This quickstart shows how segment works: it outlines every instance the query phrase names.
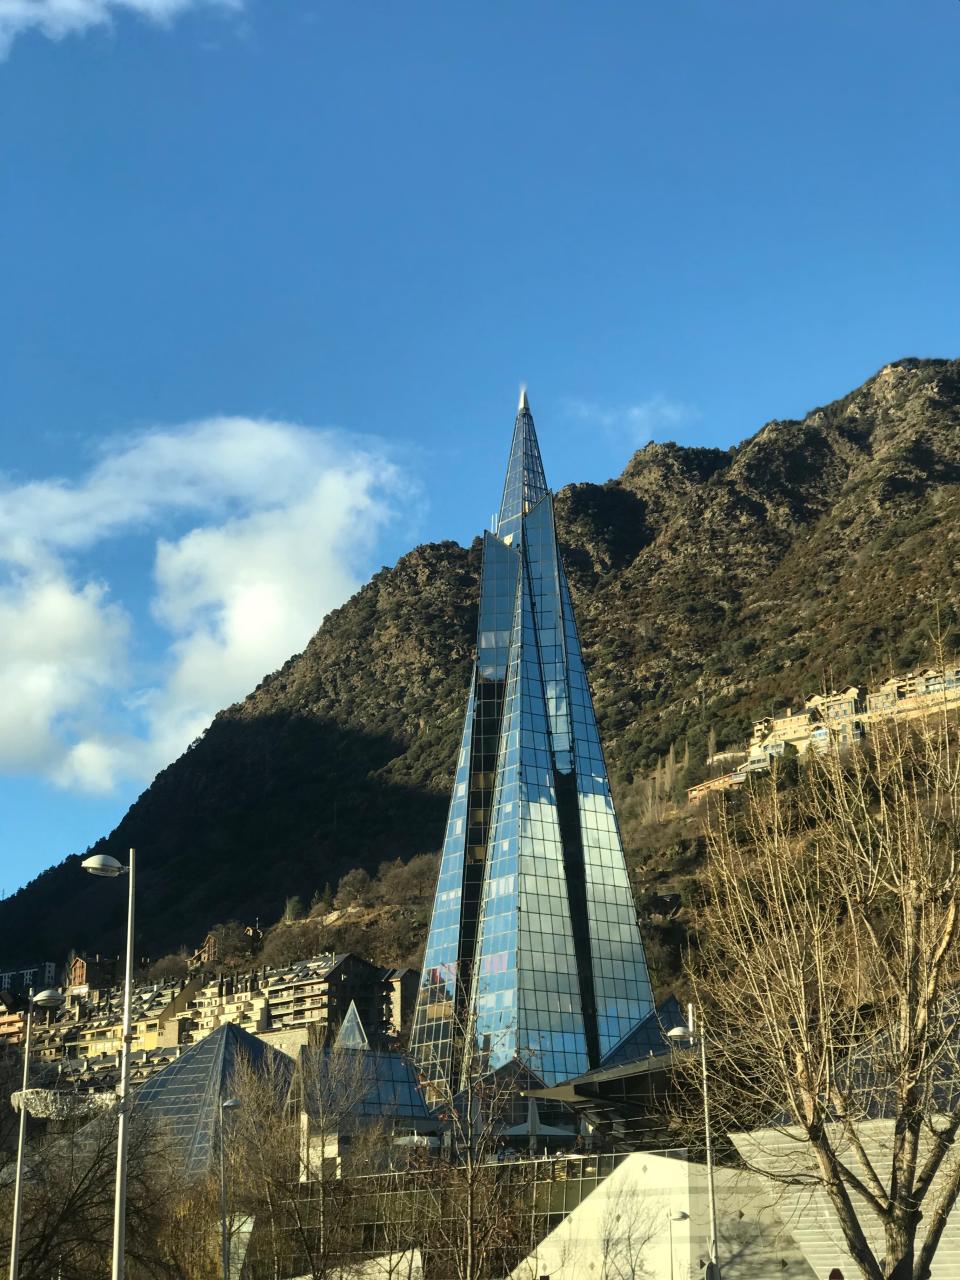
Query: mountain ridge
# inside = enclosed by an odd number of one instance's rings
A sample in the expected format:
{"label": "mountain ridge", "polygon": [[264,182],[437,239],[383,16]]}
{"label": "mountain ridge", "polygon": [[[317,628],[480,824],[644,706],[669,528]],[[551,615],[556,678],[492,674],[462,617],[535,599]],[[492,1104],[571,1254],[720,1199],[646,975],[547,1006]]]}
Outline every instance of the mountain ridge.
{"label": "mountain ridge", "polygon": [[[634,454],[620,476],[605,483],[568,485],[556,497],[558,528],[627,847],[644,839],[634,815],[637,783],[672,744],[687,740],[694,777],[711,727],[721,745],[741,740],[769,705],[799,692],[919,661],[936,626],[949,650],[960,648],[960,600],[954,580],[960,508],[960,361],[905,359],[889,364],[849,394],[796,420],[773,420],[729,451],[652,442]],[[480,539],[465,549],[452,541],[421,545],[379,572],[340,608],[331,612],[307,646],[237,703],[219,713],[202,739],[163,771],[95,850],[122,857],[129,844],[140,849],[141,946],[154,954],[194,940],[215,919],[277,915],[287,894],[308,896],[350,869],[438,848],[462,718],[475,625]],[[75,854],[0,904],[0,945],[5,959],[117,945],[123,920],[121,898],[81,874]]]}

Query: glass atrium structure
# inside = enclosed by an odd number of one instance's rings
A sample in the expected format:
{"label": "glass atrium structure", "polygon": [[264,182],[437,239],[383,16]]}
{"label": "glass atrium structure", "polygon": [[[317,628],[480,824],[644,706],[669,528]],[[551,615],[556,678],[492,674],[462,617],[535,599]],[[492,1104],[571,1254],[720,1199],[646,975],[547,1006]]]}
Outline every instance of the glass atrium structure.
{"label": "glass atrium structure", "polygon": [[517,1061],[549,1085],[597,1067],[618,1050],[653,1010],[651,989],[569,592],[558,549],[553,508],[526,394],[521,394],[496,532],[485,532],[477,649],[410,1046],[434,1101],[457,1090],[478,1061],[486,1072]]}
{"label": "glass atrium structure", "polygon": [[288,1087],[293,1067],[292,1061],[234,1023],[226,1023],[184,1052],[164,1069],[147,1080],[135,1094],[136,1112],[150,1114],[180,1150],[186,1171],[189,1175],[204,1173],[215,1158],[221,1102],[231,1096],[233,1078],[240,1060],[245,1060],[253,1071],[268,1073],[284,1091]]}

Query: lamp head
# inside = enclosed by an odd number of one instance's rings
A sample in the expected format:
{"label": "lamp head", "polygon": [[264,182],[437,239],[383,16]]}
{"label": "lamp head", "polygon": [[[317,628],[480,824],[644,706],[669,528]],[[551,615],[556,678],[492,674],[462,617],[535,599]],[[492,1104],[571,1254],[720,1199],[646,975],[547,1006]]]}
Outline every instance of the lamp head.
{"label": "lamp head", "polygon": [[32,997],[32,1002],[35,1007],[46,1009],[55,1009],[61,1007],[65,1002],[65,997],[58,991],[54,989],[48,989],[38,993]]}
{"label": "lamp head", "polygon": [[128,869],[116,859],[109,855],[100,854],[85,858],[81,864],[84,870],[94,875],[106,877],[116,877],[124,873]]}
{"label": "lamp head", "polygon": [[220,1106],[222,1111],[238,1109],[242,1106],[241,1100],[235,1097],[231,1097],[221,1101]]}

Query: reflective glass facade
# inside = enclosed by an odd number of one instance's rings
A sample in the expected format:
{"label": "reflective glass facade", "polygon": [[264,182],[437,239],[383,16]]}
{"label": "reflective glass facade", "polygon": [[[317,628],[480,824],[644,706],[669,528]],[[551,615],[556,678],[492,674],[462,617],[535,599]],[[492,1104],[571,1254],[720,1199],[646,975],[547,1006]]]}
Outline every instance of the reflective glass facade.
{"label": "reflective glass facade", "polygon": [[550,1085],[598,1066],[653,1011],[652,995],[569,593],[557,545],[552,498],[547,488],[533,421],[524,394],[516,420],[497,532],[485,534],[477,650],[410,1050],[435,1096],[457,1087],[463,1064],[456,1059],[460,1044],[469,1044],[491,1070],[517,1060]]}
{"label": "reflective glass facade", "polygon": [[226,1023],[184,1052],[164,1069],[147,1080],[135,1093],[135,1111],[149,1113],[179,1148],[187,1173],[203,1173],[215,1156],[221,1101],[231,1096],[231,1082],[239,1059],[244,1058],[254,1070],[271,1070],[281,1088],[288,1084],[292,1068],[290,1060],[235,1024]]}

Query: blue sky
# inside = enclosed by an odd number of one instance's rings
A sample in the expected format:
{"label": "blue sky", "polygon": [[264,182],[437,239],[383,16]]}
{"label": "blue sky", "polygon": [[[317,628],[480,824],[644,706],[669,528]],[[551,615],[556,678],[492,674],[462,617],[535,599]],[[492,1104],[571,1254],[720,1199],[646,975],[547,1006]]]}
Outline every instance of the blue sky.
{"label": "blue sky", "polygon": [[551,484],[610,477],[649,438],[728,446],[773,417],[795,416],[848,390],[892,358],[960,354],[958,168],[960,5],[954,0],[816,2],[538,3],[517,0],[407,4],[286,0],[0,0],[0,888],[8,890],[111,828],[146,782],[224,706],[304,644],[329,608],[416,541],[472,538],[496,507],[519,383],[528,383]]}

